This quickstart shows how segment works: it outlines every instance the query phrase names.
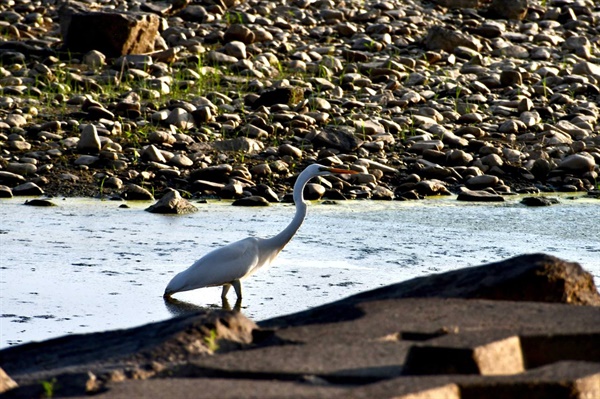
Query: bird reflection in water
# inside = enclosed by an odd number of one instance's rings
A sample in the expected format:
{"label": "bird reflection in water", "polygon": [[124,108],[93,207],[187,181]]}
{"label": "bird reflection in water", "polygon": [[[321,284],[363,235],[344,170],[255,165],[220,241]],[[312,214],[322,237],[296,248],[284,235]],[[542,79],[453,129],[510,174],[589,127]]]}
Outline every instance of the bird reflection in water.
{"label": "bird reflection in water", "polygon": [[174,316],[180,316],[198,312],[206,312],[204,311],[219,309],[231,311],[232,310],[238,312],[241,310],[241,303],[242,301],[239,297],[232,308],[227,298],[222,298],[221,308],[216,304],[205,306],[201,306],[188,302],[175,299],[171,297],[163,297],[165,306],[169,312]]}

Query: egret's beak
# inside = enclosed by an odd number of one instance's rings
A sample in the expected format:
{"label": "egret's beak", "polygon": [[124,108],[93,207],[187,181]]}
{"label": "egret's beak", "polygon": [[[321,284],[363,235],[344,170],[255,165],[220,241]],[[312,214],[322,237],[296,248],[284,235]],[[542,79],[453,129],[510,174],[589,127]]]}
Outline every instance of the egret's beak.
{"label": "egret's beak", "polygon": [[332,173],[341,174],[355,174],[359,173],[359,172],[352,170],[343,169],[339,168],[335,168],[331,167],[332,168],[327,168],[328,171]]}

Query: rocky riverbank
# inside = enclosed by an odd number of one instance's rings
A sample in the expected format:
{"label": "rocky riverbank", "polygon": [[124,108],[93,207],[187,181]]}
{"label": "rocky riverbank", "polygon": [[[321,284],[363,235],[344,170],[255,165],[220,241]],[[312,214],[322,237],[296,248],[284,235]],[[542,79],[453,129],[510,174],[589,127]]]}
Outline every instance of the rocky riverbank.
{"label": "rocky riverbank", "polygon": [[26,344],[1,350],[0,397],[5,398],[60,397],[139,398],[392,398],[414,399],[423,398],[597,398],[600,393],[600,296],[590,275],[579,266],[547,255],[537,254],[517,257],[501,262],[424,277],[384,287],[299,313],[264,321],[257,325],[240,313],[220,310],[199,312],[131,329],[81,335],[71,335],[43,342]]}
{"label": "rocky riverbank", "polygon": [[170,187],[188,198],[215,197],[225,198],[262,197],[266,202],[281,201],[290,190],[293,179],[309,162],[345,166],[361,174],[317,181],[306,189],[309,199],[327,198],[417,199],[427,195],[459,194],[463,200],[500,201],[508,194],[560,191],[597,191],[600,150],[598,99],[600,95],[600,9],[594,2],[557,0],[525,2],[439,0],[435,2],[392,0],[340,1],[268,1],[208,0],[161,3],[130,1],[62,5],[18,0],[0,4],[0,27],[4,35],[0,47],[0,195],[117,196],[130,199],[159,197]]}

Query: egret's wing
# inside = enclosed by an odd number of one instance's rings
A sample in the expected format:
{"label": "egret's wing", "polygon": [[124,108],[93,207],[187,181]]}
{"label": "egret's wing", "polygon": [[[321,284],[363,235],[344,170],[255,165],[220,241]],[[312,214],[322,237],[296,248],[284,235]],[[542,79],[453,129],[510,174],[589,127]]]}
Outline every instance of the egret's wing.
{"label": "egret's wing", "polygon": [[259,258],[258,239],[251,237],[230,244],[212,251],[197,261],[185,272],[189,284],[195,288],[199,288],[208,286],[221,285],[243,277],[257,265]]}

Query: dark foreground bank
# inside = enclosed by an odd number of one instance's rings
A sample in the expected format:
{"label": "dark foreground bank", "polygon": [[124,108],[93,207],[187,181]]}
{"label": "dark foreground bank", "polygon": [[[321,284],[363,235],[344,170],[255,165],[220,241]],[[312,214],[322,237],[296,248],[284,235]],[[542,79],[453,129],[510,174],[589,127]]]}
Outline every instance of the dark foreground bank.
{"label": "dark foreground bank", "polygon": [[590,274],[579,266],[547,255],[537,254],[516,257],[502,262],[419,278],[356,295],[321,307],[255,324],[240,313],[224,310],[196,313],[131,329],[64,337],[43,342],[21,345],[0,351],[1,366],[7,375],[0,379],[1,398],[70,397],[94,395],[101,398],[204,398],[297,398],[302,397],[377,398],[480,398],[588,398],[600,397],[600,297]]}

